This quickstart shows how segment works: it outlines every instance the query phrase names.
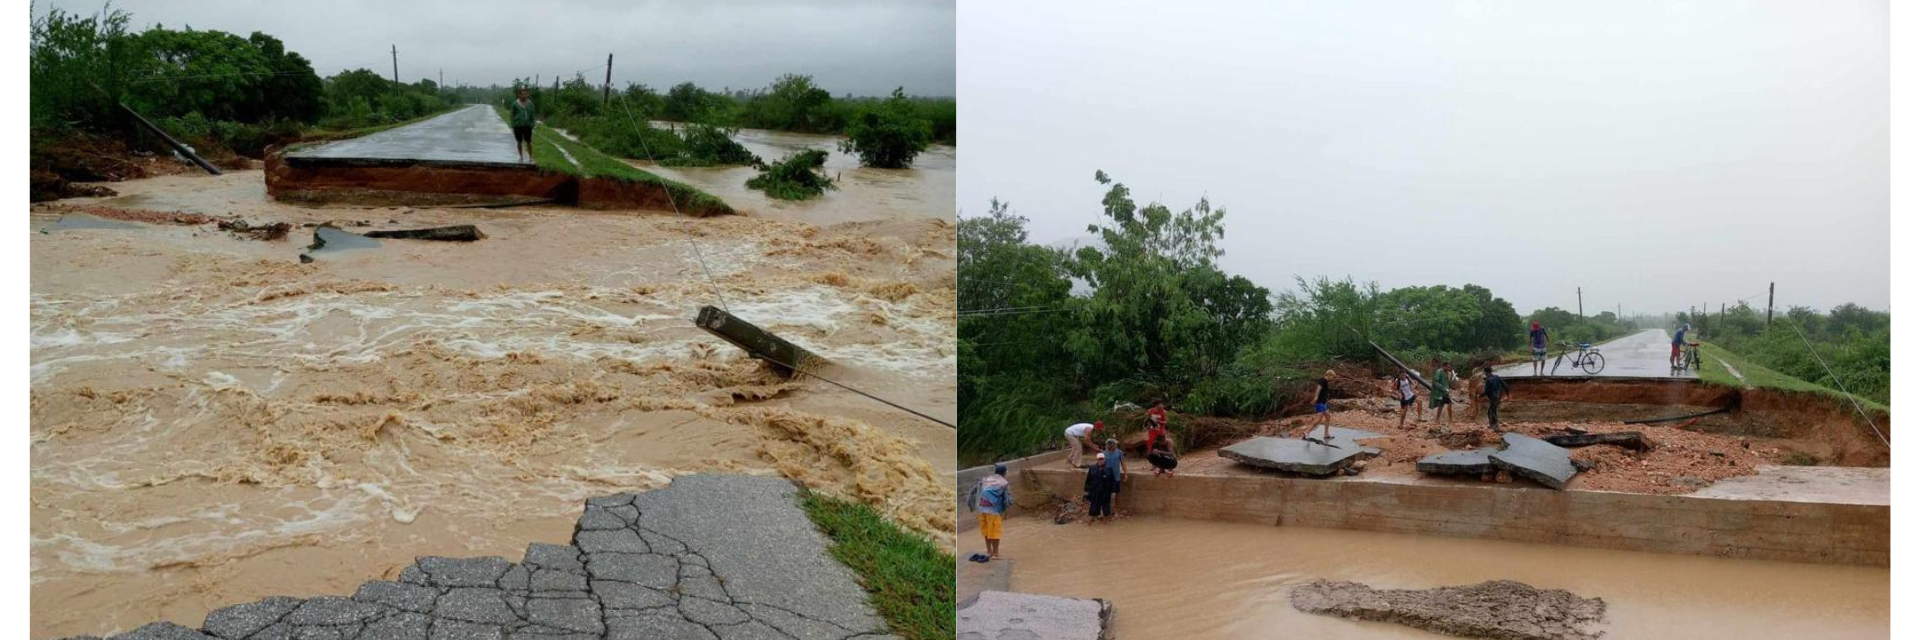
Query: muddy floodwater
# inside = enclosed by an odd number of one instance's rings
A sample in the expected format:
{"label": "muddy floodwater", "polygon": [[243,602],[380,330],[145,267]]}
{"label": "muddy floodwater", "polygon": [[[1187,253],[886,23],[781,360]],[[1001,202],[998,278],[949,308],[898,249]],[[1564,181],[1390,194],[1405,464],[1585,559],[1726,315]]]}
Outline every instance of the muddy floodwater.
{"label": "muddy floodwater", "polygon": [[[678,474],[729,471],[785,476],[876,507],[907,527],[952,540],[953,431],[814,380],[780,378],[690,322],[702,305],[719,304],[832,360],[825,374],[939,417],[954,417],[954,236],[950,150],[944,184],[911,169],[896,176],[922,188],[865,187],[850,177],[834,204],[802,205],[771,216],[749,201],[740,216],[690,220],[652,212],[600,212],[569,209],[303,208],[269,202],[258,170],[115,183],[121,197],[59,203],[190,212],[296,225],[282,242],[238,238],[207,225],[60,225],[61,208],[35,207],[32,216],[31,455],[33,636],[104,635],[158,619],[197,626],[209,610],[273,595],[349,594],[364,580],[394,576],[417,555],[496,555],[518,560],[528,542],[567,542],[584,497],[663,486]],[[315,224],[331,221],[350,231],[475,223],[489,236],[474,244],[392,240],[299,263]]]}
{"label": "muddy floodwater", "polygon": [[[1801,638],[1886,638],[1889,633],[1889,573],[1888,569],[1739,560],[1423,536],[1136,517],[1105,525],[1055,524],[1041,518],[1019,517],[1006,522],[1001,553],[1013,561],[1013,591],[1111,600],[1115,605],[1118,638],[1447,638],[1398,625],[1304,614],[1291,607],[1288,595],[1293,586],[1317,579],[1357,581],[1377,588],[1426,588],[1504,579],[1606,600],[1605,638],[1612,640],[1680,638],[1796,639]],[[976,532],[962,535],[962,554],[984,549]]]}
{"label": "muddy floodwater", "polygon": [[681,168],[656,166],[643,162],[634,163],[669,178],[683,181],[715,194],[735,207],[755,215],[784,220],[807,220],[815,223],[860,221],[888,217],[901,210],[916,211],[925,209],[927,215],[953,216],[956,193],[955,171],[957,163],[957,148],[935,144],[917,156],[911,169],[876,169],[860,167],[858,157],[838,150],[839,137],[742,128],[734,137],[751,152],[771,164],[806,149],[820,149],[829,152],[823,171],[837,180],[837,188],[808,201],[792,202],[768,198],[763,192],[746,188],[744,183],[759,172],[751,167],[721,167]]}

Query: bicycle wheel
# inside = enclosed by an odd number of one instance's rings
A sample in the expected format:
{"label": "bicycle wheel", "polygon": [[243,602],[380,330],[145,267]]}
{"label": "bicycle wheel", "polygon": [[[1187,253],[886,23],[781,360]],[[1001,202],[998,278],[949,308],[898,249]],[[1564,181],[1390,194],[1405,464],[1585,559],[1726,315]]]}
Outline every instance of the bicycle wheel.
{"label": "bicycle wheel", "polygon": [[1604,359],[1600,353],[1596,352],[1590,352],[1584,357],[1580,363],[1583,370],[1589,375],[1595,375],[1604,369]]}

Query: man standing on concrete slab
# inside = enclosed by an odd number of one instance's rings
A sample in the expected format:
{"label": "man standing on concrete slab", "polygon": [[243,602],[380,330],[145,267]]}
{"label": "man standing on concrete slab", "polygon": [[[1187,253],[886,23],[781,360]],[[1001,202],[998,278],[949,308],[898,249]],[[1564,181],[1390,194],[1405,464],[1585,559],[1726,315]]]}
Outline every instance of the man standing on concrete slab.
{"label": "man standing on concrete slab", "polygon": [[[1323,376],[1315,380],[1316,388],[1314,406],[1316,425],[1322,428],[1321,440],[1324,441],[1330,438],[1330,413],[1328,404],[1330,400],[1330,383],[1329,379],[1335,375],[1335,371],[1328,369]],[[1314,428],[1310,426],[1306,436],[1310,438]]]}
{"label": "man standing on concrete slab", "polygon": [[1090,435],[1101,430],[1104,425],[1099,421],[1092,423],[1080,423],[1069,426],[1064,433],[1068,443],[1068,453],[1067,460],[1070,466],[1077,468],[1083,467],[1082,449],[1098,451],[1097,447],[1090,442]]}
{"label": "man standing on concrete slab", "polygon": [[1445,425],[1441,428],[1443,432],[1451,426],[1453,419],[1453,403],[1450,393],[1454,380],[1453,368],[1450,362],[1443,362],[1433,375],[1429,406],[1436,411],[1435,420],[1439,423],[1441,407],[1445,408],[1447,417]]}
{"label": "man standing on concrete slab", "polygon": [[510,123],[515,137],[517,157],[530,164],[534,162],[532,133],[537,119],[536,109],[530,98],[528,89],[522,87],[518,92],[518,97],[510,106]]}
{"label": "man standing on concrete slab", "polygon": [[997,559],[1004,515],[1011,500],[1010,484],[1005,476],[1007,469],[1004,464],[996,464],[992,474],[982,479],[974,488],[969,498],[970,510],[977,512],[980,530],[984,538],[989,558]]}
{"label": "man standing on concrete slab", "polygon": [[1548,337],[1548,331],[1542,327],[1538,321],[1532,321],[1529,335],[1533,358],[1533,376],[1545,376],[1546,369],[1545,358],[1547,353]]}
{"label": "man standing on concrete slab", "polygon": [[1503,379],[1496,375],[1491,366],[1484,366],[1485,380],[1480,394],[1487,399],[1487,412],[1490,429],[1497,433],[1501,433],[1498,421],[1498,408],[1501,400],[1507,391],[1507,386]]}

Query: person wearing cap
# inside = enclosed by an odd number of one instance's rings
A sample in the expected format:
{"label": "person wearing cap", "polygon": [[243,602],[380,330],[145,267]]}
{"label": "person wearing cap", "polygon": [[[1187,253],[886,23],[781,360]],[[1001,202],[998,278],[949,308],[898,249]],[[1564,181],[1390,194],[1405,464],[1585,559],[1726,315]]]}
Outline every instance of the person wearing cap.
{"label": "person wearing cap", "polygon": [[1098,448],[1091,442],[1090,436],[1104,427],[1100,420],[1093,423],[1078,423],[1068,427],[1064,433],[1068,443],[1068,463],[1075,468],[1083,467],[1082,449],[1098,452]]}
{"label": "person wearing cap", "polygon": [[[1329,409],[1330,393],[1330,383],[1329,378],[1335,376],[1335,372],[1330,369],[1325,372],[1323,376],[1315,380],[1316,390],[1314,409],[1316,416],[1316,425],[1322,428],[1322,440],[1330,439],[1330,413]],[[1307,432],[1307,436],[1311,436],[1314,427],[1310,426]]]}
{"label": "person wearing cap", "polygon": [[1670,365],[1674,368],[1679,368],[1683,346],[1686,344],[1686,334],[1690,329],[1690,323],[1682,323],[1678,330],[1674,333],[1671,346]]}
{"label": "person wearing cap", "polygon": [[1120,492],[1126,477],[1126,473],[1123,462],[1124,457],[1117,438],[1108,438],[1105,443],[1104,463],[1113,483],[1111,490],[1115,495]]}
{"label": "person wearing cap", "polygon": [[1083,488],[1089,503],[1089,525],[1103,517],[1112,517],[1112,495],[1114,488],[1114,482],[1110,473],[1105,466],[1106,453],[1097,453],[1095,464],[1088,465]]}
{"label": "person wearing cap", "polygon": [[1149,423],[1146,446],[1146,459],[1154,466],[1154,475],[1171,474],[1177,465],[1177,454],[1167,428],[1163,404],[1157,403],[1154,408],[1148,412]]}
{"label": "person wearing cap", "polygon": [[1533,370],[1535,376],[1545,376],[1546,368],[1545,359],[1547,354],[1548,336],[1547,330],[1542,327],[1538,321],[1532,321],[1529,336],[1533,358]]}
{"label": "person wearing cap", "polygon": [[969,500],[970,510],[975,511],[978,516],[980,530],[985,542],[989,558],[997,558],[1000,542],[1004,515],[1011,502],[1010,484],[1006,477],[1007,467],[1003,464],[996,464],[993,473],[976,484],[971,493]]}

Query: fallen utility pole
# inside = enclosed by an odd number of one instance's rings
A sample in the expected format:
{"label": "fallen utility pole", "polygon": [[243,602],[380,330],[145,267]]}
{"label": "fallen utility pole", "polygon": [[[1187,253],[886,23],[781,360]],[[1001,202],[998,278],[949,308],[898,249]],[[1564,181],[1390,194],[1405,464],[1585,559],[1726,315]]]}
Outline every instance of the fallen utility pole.
{"label": "fallen utility pole", "polygon": [[361,235],[372,238],[382,238],[470,242],[488,237],[474,225],[456,225],[452,226],[426,228],[370,231]]}
{"label": "fallen utility pole", "polygon": [[716,307],[710,305],[701,307],[695,322],[702,329],[746,351],[753,357],[767,362],[787,375],[807,370],[824,360],[800,347]]}
{"label": "fallen utility pole", "polygon": [[1349,324],[1346,328],[1364,341],[1379,354],[1409,375],[1412,380],[1424,388],[1431,390],[1431,384],[1424,379],[1421,374],[1405,364],[1372,340],[1368,339]]}
{"label": "fallen utility pole", "polygon": [[222,175],[222,171],[196,154],[184,144],[176,140],[128,106],[116,100],[115,104],[149,131],[157,136],[179,153],[212,175]]}

